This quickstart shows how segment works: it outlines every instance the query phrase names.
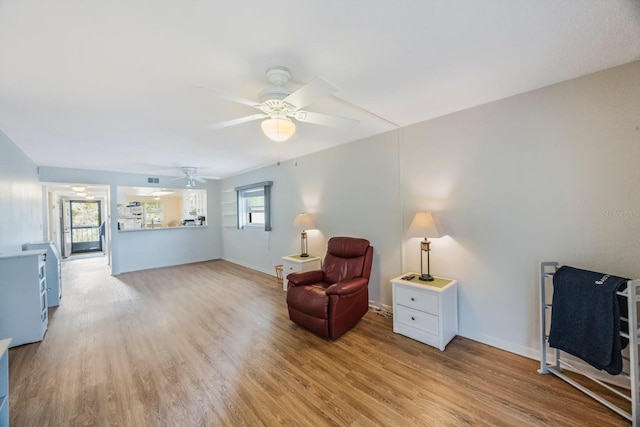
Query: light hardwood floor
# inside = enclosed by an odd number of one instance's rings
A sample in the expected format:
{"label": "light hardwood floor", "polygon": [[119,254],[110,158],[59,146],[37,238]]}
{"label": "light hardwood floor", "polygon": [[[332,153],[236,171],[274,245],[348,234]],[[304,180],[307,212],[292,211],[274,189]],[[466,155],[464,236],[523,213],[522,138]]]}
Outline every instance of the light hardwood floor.
{"label": "light hardwood floor", "polygon": [[102,258],[72,261],[63,265],[63,298],[60,307],[50,312],[50,326],[43,342],[10,349],[10,417],[12,426],[109,425],[130,426],[271,426],[275,425],[336,426],[439,426],[628,425],[627,421],[553,376],[536,374],[537,362],[457,336],[443,352],[392,332],[392,321],[370,311],[354,329],[335,342],[325,341],[288,321],[284,293],[274,277],[223,261],[217,261],[110,276]]}

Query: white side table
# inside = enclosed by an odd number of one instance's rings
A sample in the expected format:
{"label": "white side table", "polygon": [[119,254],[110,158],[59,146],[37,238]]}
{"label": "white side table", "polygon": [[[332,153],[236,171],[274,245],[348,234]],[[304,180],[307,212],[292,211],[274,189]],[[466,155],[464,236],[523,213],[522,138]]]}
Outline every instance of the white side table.
{"label": "white side table", "polygon": [[[393,295],[393,331],[432,346],[444,351],[446,345],[457,335],[458,329],[457,300],[457,281],[452,279],[437,277],[432,282],[420,281],[418,273],[408,273],[391,280]],[[402,278],[411,275],[415,276],[410,281]]]}
{"label": "white side table", "polygon": [[287,291],[288,284],[287,275],[294,272],[317,270],[321,269],[321,259],[316,256],[310,255],[307,257],[302,257],[299,255],[290,255],[282,257],[283,263],[283,290]]}

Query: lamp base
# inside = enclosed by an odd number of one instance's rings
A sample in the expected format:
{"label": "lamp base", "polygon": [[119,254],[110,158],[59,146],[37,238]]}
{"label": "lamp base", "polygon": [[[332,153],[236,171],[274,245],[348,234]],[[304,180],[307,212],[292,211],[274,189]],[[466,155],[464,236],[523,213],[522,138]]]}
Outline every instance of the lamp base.
{"label": "lamp base", "polygon": [[424,281],[434,281],[434,277],[429,274],[422,274],[419,276],[419,280]]}
{"label": "lamp base", "polygon": [[304,253],[300,254],[300,257],[309,257],[309,254],[307,253]]}

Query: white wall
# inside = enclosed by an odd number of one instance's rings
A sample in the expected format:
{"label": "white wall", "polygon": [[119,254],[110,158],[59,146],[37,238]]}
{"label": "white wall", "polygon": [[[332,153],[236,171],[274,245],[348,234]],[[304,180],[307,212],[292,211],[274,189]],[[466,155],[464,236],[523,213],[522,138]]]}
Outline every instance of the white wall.
{"label": "white wall", "polygon": [[327,237],[340,234],[368,237],[376,248],[370,298],[391,305],[389,279],[409,270],[420,270],[418,239],[402,238],[415,212],[428,209],[437,215],[449,236],[432,240],[431,273],[459,279],[459,313],[460,335],[534,358],[538,353],[538,269],[540,261],[553,260],[593,270],[640,278],[640,199],[637,188],[640,178],[640,61],[634,63],[478,107],[335,148],[277,166],[272,166],[224,180],[221,189],[273,179],[273,231],[223,229],[224,258],[271,273],[282,255],[299,251],[298,233],[292,226],[294,215],[304,210],[313,214],[322,235],[310,235],[310,252],[323,254]]}
{"label": "white wall", "polygon": [[[541,261],[553,260],[587,269],[640,278],[640,199],[638,195],[640,148],[640,61],[627,65],[416,125],[403,130],[402,153],[405,221],[414,210],[436,211],[447,225],[450,237],[433,242],[434,272],[460,279],[460,333],[466,336],[523,354],[535,355],[538,342],[538,266]],[[414,264],[414,251],[407,248],[407,259]],[[434,163],[432,167],[420,168],[428,158]]]}
{"label": "white wall", "polygon": [[40,167],[40,179],[44,182],[98,184],[110,186],[110,209],[112,214],[108,222],[111,228],[112,274],[119,274],[125,272],[222,258],[220,223],[219,181],[208,181],[197,188],[207,189],[207,227],[186,230],[182,229],[132,232],[117,232],[117,186],[163,187],[170,188],[177,184],[171,181],[172,177],[160,177],[160,184],[148,184],[146,175],[130,174],[100,171],[45,167]]}
{"label": "white wall", "polygon": [[0,130],[0,252],[8,253],[22,250],[22,244],[31,241],[41,241],[43,237],[42,208],[42,187],[38,179],[37,166]]}
{"label": "white wall", "polygon": [[[224,258],[274,275],[274,265],[283,263],[280,257],[300,252],[300,231],[293,228],[294,217],[299,213],[305,212],[311,215],[319,230],[308,231],[309,253],[323,257],[326,250],[326,242],[330,237],[341,235],[367,238],[374,247],[374,260],[370,285],[370,298],[375,301],[390,301],[390,293],[387,283],[393,273],[400,270],[400,225],[397,220],[400,214],[400,199],[398,193],[398,173],[397,164],[398,146],[396,134],[392,133],[337,147],[297,159],[257,170],[224,180],[220,189],[232,189],[237,186],[272,180],[272,232],[266,232],[262,229],[248,228],[240,230],[229,228],[223,229]],[[295,143],[305,143],[302,136]]]}
{"label": "white wall", "polygon": [[205,228],[195,227],[177,227],[140,231],[121,232],[117,233],[118,245],[117,257],[119,261],[119,273],[204,261],[220,258],[217,252],[212,255],[209,239],[214,231],[218,231],[220,227],[216,224]]}

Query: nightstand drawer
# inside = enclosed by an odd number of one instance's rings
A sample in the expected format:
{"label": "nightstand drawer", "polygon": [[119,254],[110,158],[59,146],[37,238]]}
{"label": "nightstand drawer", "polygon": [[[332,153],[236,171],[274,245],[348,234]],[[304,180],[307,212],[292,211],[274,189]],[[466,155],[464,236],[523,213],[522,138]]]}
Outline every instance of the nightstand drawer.
{"label": "nightstand drawer", "polygon": [[286,262],[283,262],[283,268],[284,272],[283,273],[285,276],[291,273],[301,271],[303,265],[284,261]]}
{"label": "nightstand drawer", "polygon": [[419,290],[402,286],[398,286],[395,295],[397,304],[413,309],[436,315],[438,315],[438,296],[432,293],[428,293],[423,290]]}
{"label": "nightstand drawer", "polygon": [[400,306],[396,306],[396,312],[394,312],[394,320],[397,321],[399,326],[408,326],[438,336],[438,324],[439,320],[438,317],[430,314]]}

